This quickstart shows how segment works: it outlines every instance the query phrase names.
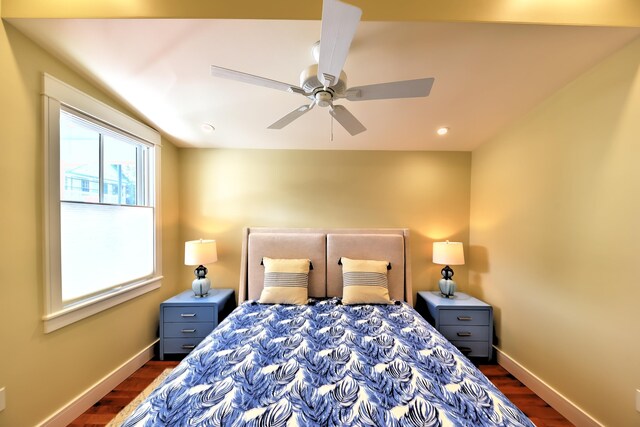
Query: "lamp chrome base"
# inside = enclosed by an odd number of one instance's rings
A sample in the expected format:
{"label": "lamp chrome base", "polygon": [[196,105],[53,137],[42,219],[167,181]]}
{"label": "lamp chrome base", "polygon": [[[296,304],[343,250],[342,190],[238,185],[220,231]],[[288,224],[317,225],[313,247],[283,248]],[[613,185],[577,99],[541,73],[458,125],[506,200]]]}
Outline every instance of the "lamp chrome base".
{"label": "lamp chrome base", "polygon": [[197,298],[203,298],[207,296],[208,296],[208,291],[207,293],[201,294],[194,294],[194,297]]}

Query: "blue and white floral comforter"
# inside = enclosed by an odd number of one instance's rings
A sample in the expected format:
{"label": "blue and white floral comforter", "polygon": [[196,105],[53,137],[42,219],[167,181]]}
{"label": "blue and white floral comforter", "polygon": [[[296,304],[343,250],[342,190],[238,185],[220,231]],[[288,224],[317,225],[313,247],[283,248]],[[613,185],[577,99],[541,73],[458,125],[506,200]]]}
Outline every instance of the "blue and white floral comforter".
{"label": "blue and white floral comforter", "polygon": [[531,422],[456,349],[407,304],[342,306],[336,298],[304,306],[266,305],[245,302],[212,332],[129,417],[124,426],[341,426],[421,427],[434,426],[534,426]]}

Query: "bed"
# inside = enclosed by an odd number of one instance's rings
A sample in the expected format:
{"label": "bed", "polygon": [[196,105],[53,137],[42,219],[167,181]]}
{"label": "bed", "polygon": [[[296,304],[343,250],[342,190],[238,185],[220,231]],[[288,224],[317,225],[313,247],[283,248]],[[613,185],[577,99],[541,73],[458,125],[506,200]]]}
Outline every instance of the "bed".
{"label": "bed", "polygon": [[[531,422],[467,359],[411,307],[412,296],[409,249],[409,231],[405,229],[291,229],[247,228],[244,235],[239,292],[239,305],[197,348],[193,350],[126,420],[123,426],[389,426],[394,427],[451,426],[534,426]],[[307,285],[308,299],[305,304],[259,304],[272,277],[272,269],[262,261],[294,259],[308,260]],[[385,283],[391,304],[345,303],[352,295],[350,269],[352,259],[384,261],[386,270],[375,274],[387,276]]]}

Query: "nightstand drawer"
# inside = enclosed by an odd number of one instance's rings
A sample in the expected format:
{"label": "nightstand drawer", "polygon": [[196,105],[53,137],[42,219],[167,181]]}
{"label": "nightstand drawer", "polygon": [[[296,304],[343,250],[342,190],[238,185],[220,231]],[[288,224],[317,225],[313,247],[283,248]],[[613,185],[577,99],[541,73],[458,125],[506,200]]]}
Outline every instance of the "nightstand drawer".
{"label": "nightstand drawer", "polygon": [[487,342],[475,341],[451,341],[453,345],[457,347],[466,357],[489,357],[489,346]]}
{"label": "nightstand drawer", "polygon": [[186,338],[191,337],[198,337],[202,338],[208,335],[214,328],[213,322],[185,322],[181,323],[165,323],[163,333],[165,338],[175,337],[176,338],[182,337]]}
{"label": "nightstand drawer", "polygon": [[163,344],[165,353],[189,353],[201,342],[203,338],[194,337],[192,338],[165,338]]}
{"label": "nightstand drawer", "polygon": [[488,310],[459,309],[457,310],[441,310],[440,319],[440,325],[489,325],[489,318],[490,314]]}
{"label": "nightstand drawer", "polygon": [[167,323],[174,322],[217,322],[217,309],[210,307],[200,307],[193,305],[191,306],[174,306],[164,307],[164,316],[163,321]]}
{"label": "nightstand drawer", "polygon": [[488,341],[489,337],[489,331],[487,326],[466,326],[456,325],[454,326],[441,326],[440,331],[449,341],[485,341],[485,345]]}

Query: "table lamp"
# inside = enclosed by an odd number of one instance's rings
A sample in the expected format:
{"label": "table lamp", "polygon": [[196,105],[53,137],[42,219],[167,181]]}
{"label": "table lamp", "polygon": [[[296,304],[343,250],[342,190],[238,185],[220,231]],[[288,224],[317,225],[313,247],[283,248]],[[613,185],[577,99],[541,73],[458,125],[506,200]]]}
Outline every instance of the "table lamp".
{"label": "table lamp", "polygon": [[212,263],[217,261],[217,249],[215,240],[201,240],[187,241],[185,244],[185,256],[184,265],[197,265],[194,271],[195,278],[192,283],[192,288],[196,297],[203,297],[207,295],[211,285],[211,281],[206,276],[208,271],[204,264]]}
{"label": "table lamp", "polygon": [[446,266],[441,271],[442,277],[439,281],[439,288],[443,297],[449,298],[453,296],[456,288],[456,284],[452,279],[454,273],[450,266],[451,265],[462,265],[465,263],[464,259],[463,244],[460,242],[433,242],[433,263]]}

